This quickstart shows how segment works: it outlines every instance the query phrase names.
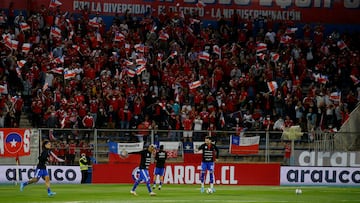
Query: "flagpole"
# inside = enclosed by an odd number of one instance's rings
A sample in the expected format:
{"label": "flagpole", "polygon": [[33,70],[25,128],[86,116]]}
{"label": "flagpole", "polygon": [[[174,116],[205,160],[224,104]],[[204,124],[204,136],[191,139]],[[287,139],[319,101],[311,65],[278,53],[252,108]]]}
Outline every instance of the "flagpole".
{"label": "flagpole", "polygon": [[20,180],[19,175],[19,164],[20,166],[19,156],[17,155],[15,159],[16,159],[16,165],[15,169],[16,168],[15,175],[15,179],[14,182],[15,180],[14,184],[17,185],[17,184]]}

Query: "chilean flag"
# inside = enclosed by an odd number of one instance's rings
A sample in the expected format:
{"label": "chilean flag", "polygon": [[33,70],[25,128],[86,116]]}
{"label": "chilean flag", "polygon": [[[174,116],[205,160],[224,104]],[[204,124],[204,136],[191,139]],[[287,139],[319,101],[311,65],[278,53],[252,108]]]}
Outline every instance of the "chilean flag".
{"label": "chilean flag", "polygon": [[145,45],[143,44],[136,44],[135,46],[134,44],[134,49],[135,47],[136,51],[141,52],[145,52]]}
{"label": "chilean flag", "polygon": [[158,53],[157,57],[157,61],[160,62],[162,61],[163,55],[164,54]]}
{"label": "chilean flag", "polygon": [[159,35],[159,40],[164,40],[165,41],[169,39],[169,35],[167,33],[163,32]]}
{"label": "chilean flag", "polygon": [[203,8],[207,5],[201,0],[198,0],[198,3],[196,5],[197,8]]}
{"label": "chilean flag", "polygon": [[346,48],[347,48],[347,46],[343,40],[341,40],[337,42],[337,45],[340,50],[342,50]]}
{"label": "chilean flag", "polygon": [[22,68],[26,63],[26,60],[19,60],[21,61],[17,61],[17,63],[18,67]]}
{"label": "chilean flag", "polygon": [[132,64],[134,63],[130,61],[125,59],[124,62],[125,65],[128,66],[134,65]]}
{"label": "chilean flag", "polygon": [[65,70],[61,67],[58,67],[53,69],[50,71],[57,74],[63,74],[63,70]]}
{"label": "chilean flag", "polygon": [[53,37],[61,38],[61,29],[60,29],[56,27],[51,27],[50,35],[55,36]]}
{"label": "chilean flag", "polygon": [[[129,154],[129,152],[131,152],[135,151],[131,148],[124,148],[120,146],[124,144],[122,143],[112,142],[108,142],[109,156],[109,162],[112,163],[139,163],[141,156],[140,158],[140,154]],[[140,143],[139,146],[142,146]]]}
{"label": "chilean flag", "polygon": [[124,35],[120,33],[116,33],[115,36],[114,41],[124,41],[125,40],[125,36]]}
{"label": "chilean flag", "polygon": [[265,43],[258,43],[256,49],[257,52],[266,51],[267,49],[267,44]]}
{"label": "chilean flag", "polygon": [[135,76],[136,72],[134,70],[130,69],[127,70],[127,75],[132,78],[133,77]]}
{"label": "chilean flag", "polygon": [[173,60],[175,57],[176,55],[177,57],[177,51],[175,51],[171,53],[170,56]]}
{"label": "chilean flag", "polygon": [[264,60],[266,56],[264,53],[258,53],[257,56],[260,60]]}
{"label": "chilean flag", "polygon": [[272,52],[271,54],[270,52],[271,61],[276,62],[279,60],[280,56],[278,53],[277,53]]}
{"label": "chilean flag", "polygon": [[144,71],[146,70],[146,67],[143,65],[139,66],[138,66],[135,71],[136,71],[136,74],[139,75]]}
{"label": "chilean flag", "polygon": [[199,80],[197,81],[196,81],[189,83],[189,87],[190,89],[194,89],[201,86],[201,81]]}
{"label": "chilean flag", "polygon": [[76,73],[73,71],[68,70],[64,72],[64,79],[70,79],[76,76]]}
{"label": "chilean flag", "polygon": [[136,64],[139,65],[146,65],[146,60],[143,58],[139,58],[141,59],[136,59]]}
{"label": "chilean flag", "polygon": [[339,102],[341,99],[341,92],[332,92],[330,95],[330,100],[333,100],[335,102]]}
{"label": "chilean flag", "polygon": [[11,40],[11,48],[15,50],[16,50],[18,49],[18,45],[20,43],[16,40]]}
{"label": "chilean flag", "polygon": [[60,1],[56,0],[50,0],[49,8],[54,8],[58,6],[61,6],[62,4]]}
{"label": "chilean flag", "polygon": [[287,35],[283,35],[280,39],[280,43],[285,44],[289,44],[291,42],[292,38],[291,37]]}
{"label": "chilean flag", "polygon": [[23,22],[21,24],[20,22],[20,27],[22,31],[29,30],[30,28],[30,27],[27,23]]}
{"label": "chilean flag", "polygon": [[213,52],[218,55],[219,55],[219,58],[221,58],[221,49],[218,45],[214,45],[213,48]]}
{"label": "chilean flag", "polygon": [[4,145],[0,147],[4,150],[0,150],[0,157],[13,157],[26,156],[30,155],[30,150],[28,144],[26,144],[25,141],[28,143],[30,137],[29,137],[25,135],[25,131],[30,130],[28,129],[22,129],[9,128],[1,130],[3,131],[3,142],[0,144]]}
{"label": "chilean flag", "polygon": [[258,154],[259,152],[259,146],[260,136],[247,137],[234,135],[231,135],[229,151],[230,151],[230,154]]}
{"label": "chilean flag", "polygon": [[272,82],[267,82],[267,85],[269,89],[269,91],[274,92],[278,87],[277,83],[275,82],[277,81],[270,81]]}
{"label": "chilean flag", "polygon": [[355,75],[350,75],[350,77],[354,83],[354,85],[357,85],[360,81]]}
{"label": "chilean flag", "polygon": [[125,52],[128,53],[130,52],[130,44],[124,44]]}
{"label": "chilean flag", "polygon": [[201,52],[198,56],[199,59],[209,61],[210,59],[210,54],[206,52]]}
{"label": "chilean flag", "polygon": [[96,19],[90,19],[88,23],[88,25],[92,27],[99,28],[100,27],[100,23],[96,22]]}
{"label": "chilean flag", "polygon": [[31,45],[30,43],[23,43],[22,48],[22,52],[27,53],[30,51]]}
{"label": "chilean flag", "polygon": [[297,28],[287,28],[285,32],[285,34],[293,34],[299,29]]}

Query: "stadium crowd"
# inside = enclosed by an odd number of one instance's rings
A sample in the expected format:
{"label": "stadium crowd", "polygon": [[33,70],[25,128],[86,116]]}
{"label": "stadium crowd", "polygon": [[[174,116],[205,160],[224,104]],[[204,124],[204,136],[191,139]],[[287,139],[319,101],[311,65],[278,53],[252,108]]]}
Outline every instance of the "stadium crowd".
{"label": "stadium crowd", "polygon": [[309,132],[319,129],[338,129],[355,107],[360,98],[359,76],[360,54],[359,33],[352,33],[333,31],[326,34],[324,25],[295,23],[291,20],[282,22],[272,20],[270,16],[258,16],[242,19],[235,13],[230,20],[219,18],[215,24],[206,24],[196,13],[178,12],[163,10],[159,15],[150,9],[140,18],[128,12],[114,15],[112,25],[106,25],[99,13],[90,13],[89,8],[85,7],[75,14],[62,11],[61,6],[53,7],[42,6],[25,14],[20,12],[15,14],[11,4],[9,9],[1,11],[0,18],[1,37],[0,49],[1,61],[0,66],[1,100],[0,127],[18,127],[22,113],[29,114],[33,127],[68,128],[165,129],[192,131],[201,130],[278,130],[294,125],[300,125],[303,131]]}

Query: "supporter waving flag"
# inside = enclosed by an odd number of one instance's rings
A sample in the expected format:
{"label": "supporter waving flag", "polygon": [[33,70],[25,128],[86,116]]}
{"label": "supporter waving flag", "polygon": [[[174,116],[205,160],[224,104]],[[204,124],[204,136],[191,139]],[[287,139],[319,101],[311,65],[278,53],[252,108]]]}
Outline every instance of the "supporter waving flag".
{"label": "supporter waving flag", "polygon": [[30,51],[31,45],[30,43],[23,43],[22,48],[22,52],[24,52],[26,54]]}
{"label": "supporter waving flag", "polygon": [[60,1],[56,0],[50,0],[49,8],[54,8],[58,6],[61,6],[62,4]]}
{"label": "supporter waving flag", "polygon": [[267,49],[267,44],[265,43],[258,43],[256,49],[257,52],[266,51]]}

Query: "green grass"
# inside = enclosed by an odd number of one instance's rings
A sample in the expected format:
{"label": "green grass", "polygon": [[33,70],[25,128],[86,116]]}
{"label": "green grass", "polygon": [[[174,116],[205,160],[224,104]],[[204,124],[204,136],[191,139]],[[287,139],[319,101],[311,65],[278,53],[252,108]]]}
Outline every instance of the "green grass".
{"label": "green grass", "polygon": [[119,202],[136,202],[140,203],[147,202],[171,202],[175,203],[194,202],[212,202],[217,203],[238,202],[242,203],[246,202],[253,203],[284,203],[288,202],[325,203],[360,202],[360,187],[301,187],[303,192],[300,196],[295,194],[296,187],[288,187],[282,186],[278,187],[268,186],[216,186],[216,192],[212,194],[201,194],[199,185],[164,185],[161,191],[155,190],[157,196],[150,197],[146,189],[145,184],[141,184],[137,189],[138,196],[132,196],[130,192],[132,185],[126,184],[95,184],[79,185],[57,184],[52,184],[52,190],[58,194],[54,197],[48,198],[44,184],[28,185],[23,192],[19,192],[19,185],[0,185],[0,199],[2,203],[50,202],[71,202],[75,203],[94,202],[102,203]]}

